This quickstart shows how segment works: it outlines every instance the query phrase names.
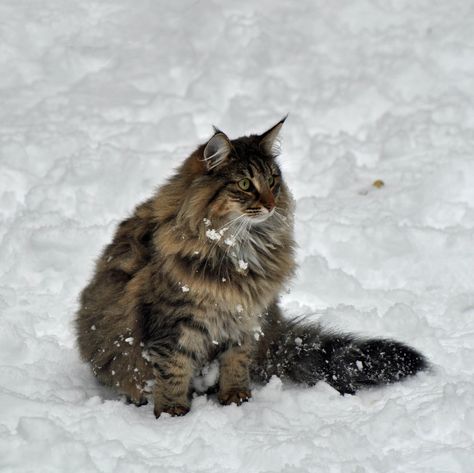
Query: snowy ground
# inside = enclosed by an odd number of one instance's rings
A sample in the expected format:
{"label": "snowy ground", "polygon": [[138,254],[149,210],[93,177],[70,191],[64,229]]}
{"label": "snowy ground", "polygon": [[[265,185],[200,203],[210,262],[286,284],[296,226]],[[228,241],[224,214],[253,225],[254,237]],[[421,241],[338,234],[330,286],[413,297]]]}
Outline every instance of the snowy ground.
{"label": "snowy ground", "polygon": [[[433,1],[429,0],[277,0],[228,2],[131,0],[2,0],[0,9],[0,471],[4,472],[199,472],[450,473],[474,471],[474,5],[470,0]],[[433,361],[435,371],[396,385],[343,398],[323,382],[312,389],[284,385],[276,378],[268,385],[255,387],[253,400],[242,407],[220,407],[213,398],[198,397],[187,417],[154,419],[151,406],[129,407],[97,384],[75,350],[72,323],[79,292],[91,274],[94,259],[111,236],[116,224],[169,175],[174,167],[218,125],[232,137],[266,129],[288,112],[281,163],[296,198],[300,272],[282,303],[288,314],[308,314],[328,325],[364,334],[390,336],[417,347]],[[371,185],[378,178],[386,183],[380,190]]]}

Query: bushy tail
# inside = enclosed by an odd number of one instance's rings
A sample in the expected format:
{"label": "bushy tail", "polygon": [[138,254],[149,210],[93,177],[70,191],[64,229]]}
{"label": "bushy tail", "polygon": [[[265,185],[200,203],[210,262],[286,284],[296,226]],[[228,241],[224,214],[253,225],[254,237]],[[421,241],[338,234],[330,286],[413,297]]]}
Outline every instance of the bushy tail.
{"label": "bushy tail", "polygon": [[271,310],[264,330],[264,335],[260,338],[258,348],[251,371],[252,378],[261,382],[266,381],[273,375],[299,383],[312,385],[321,380],[325,381],[343,394],[353,394],[358,390],[367,386],[392,383],[423,370],[429,367],[425,357],[412,348],[396,341],[384,339],[360,339],[351,335],[341,335],[323,331],[319,327],[296,320],[284,320],[276,304]]}

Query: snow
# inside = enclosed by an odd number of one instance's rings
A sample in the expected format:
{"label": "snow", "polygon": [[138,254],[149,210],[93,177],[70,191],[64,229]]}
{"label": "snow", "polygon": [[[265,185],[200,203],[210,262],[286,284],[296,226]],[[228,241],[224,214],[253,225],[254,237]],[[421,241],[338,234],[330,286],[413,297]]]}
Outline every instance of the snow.
{"label": "snow", "polygon": [[[381,0],[196,2],[29,0],[4,0],[0,6],[0,328],[0,470],[7,472],[309,472],[347,473],[392,472],[472,472],[474,461],[474,55],[474,7],[469,0],[438,2],[423,0]],[[211,136],[213,123],[232,137],[268,129],[287,113],[280,162],[295,197],[299,269],[290,291],[281,300],[288,316],[306,315],[330,327],[369,335],[391,337],[413,345],[429,357],[435,368],[406,382],[343,397],[323,382],[312,388],[285,385],[275,378],[267,386],[254,386],[252,400],[241,407],[220,407],[214,397],[198,396],[185,418],[154,418],[151,404],[140,408],[124,404],[114,393],[96,384],[89,368],[78,359],[72,323],[79,293],[91,275],[95,258],[111,237],[118,222],[151,193],[194,148]]]}
{"label": "snow", "polygon": [[221,239],[222,235],[222,234],[218,232],[214,229],[210,229],[206,231],[206,235],[208,239],[216,241],[218,241]]}
{"label": "snow", "polygon": [[231,236],[231,237],[225,240],[224,241],[224,242],[226,245],[231,247],[235,245],[236,243],[236,239],[234,235]]}
{"label": "snow", "polygon": [[240,269],[245,271],[246,269],[247,271],[248,266],[248,262],[243,261],[245,260],[240,259],[239,258],[238,263]]}

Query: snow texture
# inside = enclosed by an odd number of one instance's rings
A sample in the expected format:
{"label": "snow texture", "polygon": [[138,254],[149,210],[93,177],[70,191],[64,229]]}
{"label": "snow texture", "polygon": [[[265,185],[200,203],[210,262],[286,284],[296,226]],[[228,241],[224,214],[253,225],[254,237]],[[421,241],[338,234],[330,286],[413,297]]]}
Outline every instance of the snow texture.
{"label": "snow texture", "polygon": [[[474,471],[474,9],[472,1],[392,0],[274,0],[227,2],[101,0],[3,0],[0,5],[0,460],[1,472],[199,472],[450,473]],[[180,161],[212,134],[212,123],[233,137],[266,130],[288,112],[280,162],[297,202],[296,219],[299,271],[282,304],[288,316],[307,315],[325,325],[372,336],[392,337],[416,347],[429,357],[435,369],[402,383],[343,397],[323,382],[312,388],[284,385],[275,377],[267,386],[255,386],[251,401],[242,406],[221,407],[212,396],[195,397],[190,414],[182,418],[154,418],[151,404],[140,408],[124,404],[111,391],[99,386],[76,351],[72,323],[79,293],[91,275],[95,258],[112,236],[115,226],[171,174]]]}

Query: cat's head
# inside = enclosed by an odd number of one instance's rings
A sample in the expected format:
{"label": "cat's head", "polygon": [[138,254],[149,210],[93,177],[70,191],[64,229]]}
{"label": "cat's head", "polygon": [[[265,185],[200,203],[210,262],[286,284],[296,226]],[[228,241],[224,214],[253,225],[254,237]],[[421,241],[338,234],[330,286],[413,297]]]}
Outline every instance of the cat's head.
{"label": "cat's head", "polygon": [[275,213],[281,206],[283,182],[280,169],[275,159],[278,153],[278,136],[286,117],[262,134],[242,137],[231,141],[223,131],[215,129],[215,133],[206,144],[200,148],[195,158],[199,163],[199,171],[201,175],[198,180],[201,189],[205,186],[208,192],[208,198],[205,203],[207,216],[223,220],[241,217],[250,223],[262,223]]}

